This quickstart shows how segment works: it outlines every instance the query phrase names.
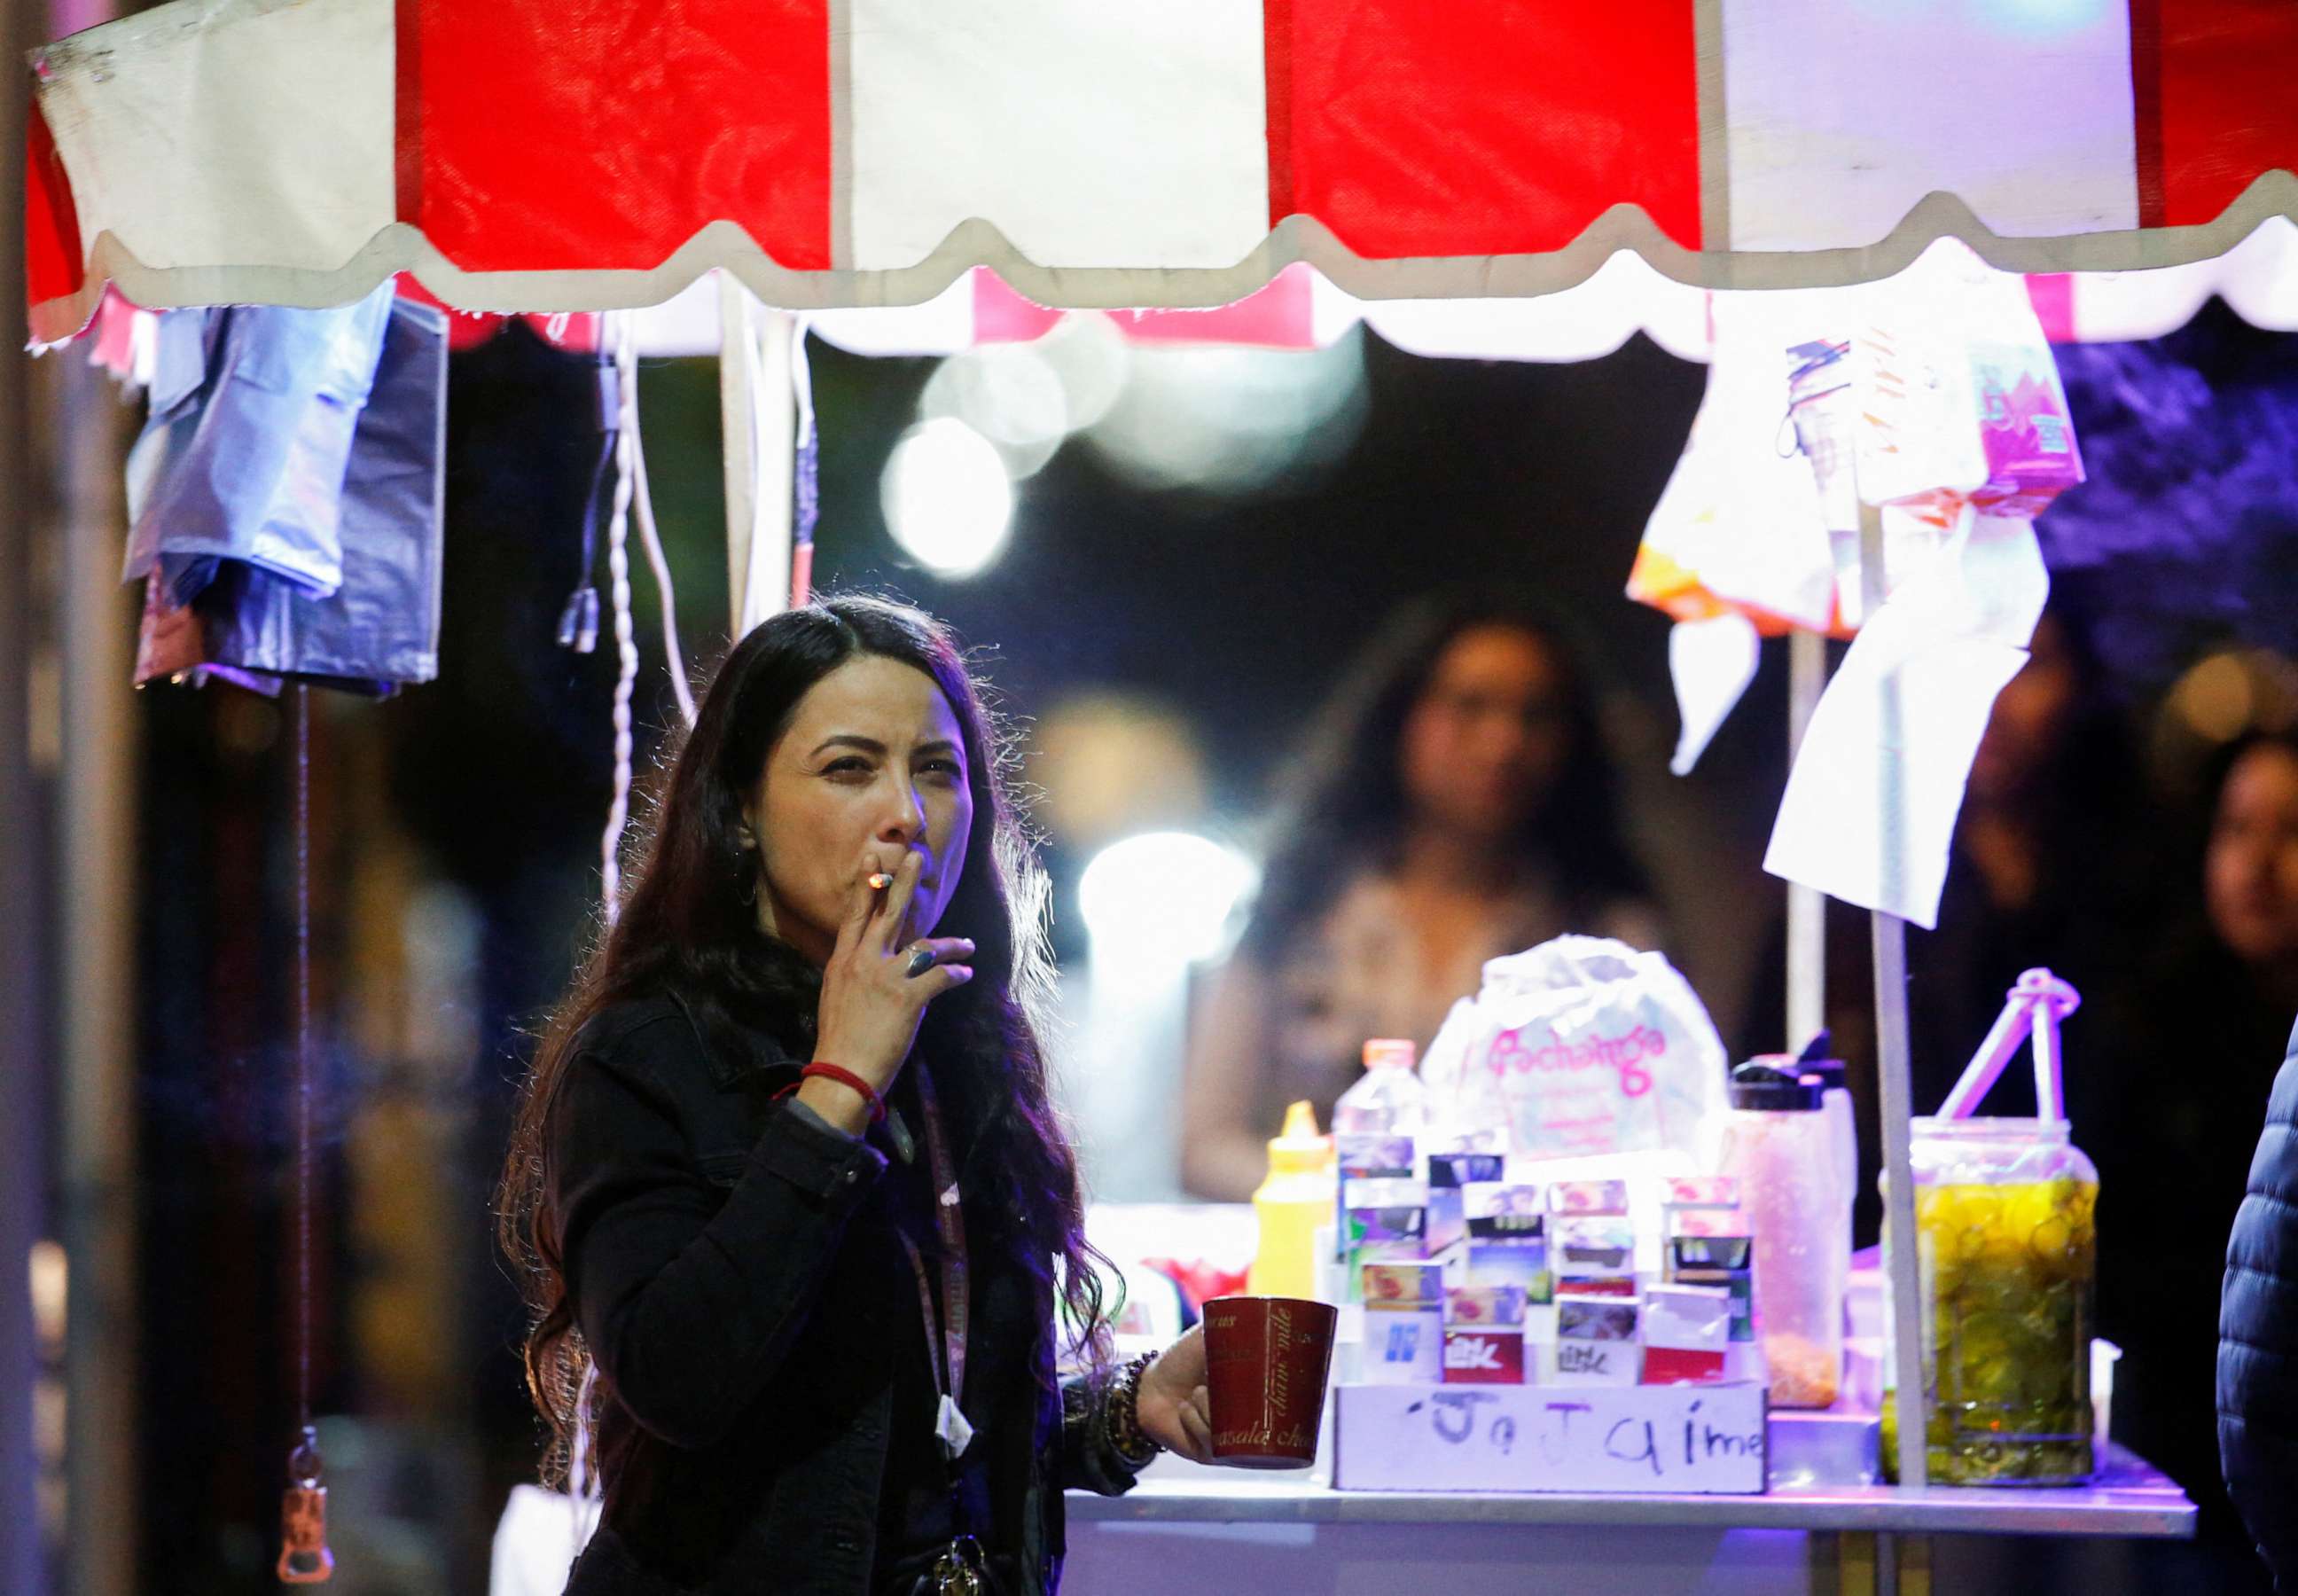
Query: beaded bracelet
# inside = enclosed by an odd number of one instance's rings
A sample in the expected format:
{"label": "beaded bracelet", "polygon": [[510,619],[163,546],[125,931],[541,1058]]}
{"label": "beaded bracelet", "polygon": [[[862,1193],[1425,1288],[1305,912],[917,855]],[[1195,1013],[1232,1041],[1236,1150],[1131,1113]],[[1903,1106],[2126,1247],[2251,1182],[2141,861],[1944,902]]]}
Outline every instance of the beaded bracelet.
{"label": "beaded bracelet", "polygon": [[1156,1354],[1145,1353],[1130,1360],[1109,1390],[1104,1404],[1104,1436],[1120,1460],[1137,1471],[1165,1449],[1142,1428],[1138,1419],[1139,1384]]}

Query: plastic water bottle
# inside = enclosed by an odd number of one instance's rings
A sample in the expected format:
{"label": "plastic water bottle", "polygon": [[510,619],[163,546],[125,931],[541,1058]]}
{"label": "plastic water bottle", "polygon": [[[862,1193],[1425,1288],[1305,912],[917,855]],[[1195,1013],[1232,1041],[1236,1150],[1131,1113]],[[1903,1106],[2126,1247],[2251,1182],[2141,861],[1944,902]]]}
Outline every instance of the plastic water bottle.
{"label": "plastic water bottle", "polygon": [[1419,1137],[1426,1117],[1426,1090],[1415,1071],[1416,1047],[1409,1039],[1382,1038],[1365,1041],[1361,1058],[1367,1073],[1343,1094],[1334,1108],[1333,1129],[1335,1135],[1376,1134]]}

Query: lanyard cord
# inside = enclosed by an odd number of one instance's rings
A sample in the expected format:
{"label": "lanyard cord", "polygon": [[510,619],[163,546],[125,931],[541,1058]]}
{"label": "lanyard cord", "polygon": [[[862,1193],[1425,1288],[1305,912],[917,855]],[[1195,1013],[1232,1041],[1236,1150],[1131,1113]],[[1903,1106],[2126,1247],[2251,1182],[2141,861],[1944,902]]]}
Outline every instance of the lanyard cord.
{"label": "lanyard cord", "polygon": [[[930,1079],[921,1063],[915,1073],[927,1147],[931,1197],[940,1248],[940,1286],[938,1311],[921,1250],[906,1231],[897,1228],[919,1289],[922,1327],[927,1339],[929,1364],[937,1394],[937,1430],[948,1450],[946,1455],[953,1467],[970,1434],[958,1406],[963,1398],[969,1325],[970,1267],[957,1178]],[[961,1433],[953,1437],[949,1429],[954,1422]]]}

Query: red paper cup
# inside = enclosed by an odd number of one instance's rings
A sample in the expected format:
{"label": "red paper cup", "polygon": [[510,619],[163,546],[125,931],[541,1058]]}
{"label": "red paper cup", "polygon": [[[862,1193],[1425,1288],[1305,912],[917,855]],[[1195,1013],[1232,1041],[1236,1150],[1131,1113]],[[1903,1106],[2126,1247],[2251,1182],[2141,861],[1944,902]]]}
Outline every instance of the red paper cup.
{"label": "red paper cup", "polygon": [[1336,1309],[1323,1302],[1283,1297],[1228,1296],[1205,1303],[1203,1318],[1214,1459],[1221,1464],[1240,1468],[1291,1468],[1309,1467],[1315,1459],[1337,1317]]}

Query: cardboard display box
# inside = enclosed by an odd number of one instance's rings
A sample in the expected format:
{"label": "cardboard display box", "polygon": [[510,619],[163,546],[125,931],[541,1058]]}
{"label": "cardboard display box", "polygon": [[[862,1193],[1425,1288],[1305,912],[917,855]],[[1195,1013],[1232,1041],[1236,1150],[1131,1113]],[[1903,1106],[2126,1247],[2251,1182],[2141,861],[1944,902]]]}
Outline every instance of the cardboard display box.
{"label": "cardboard display box", "polygon": [[1750,1383],[1705,1386],[1554,1387],[1496,1385],[1335,1386],[1332,1481],[1336,1488],[1369,1491],[1757,1494],[1766,1489],[1765,1389]]}

